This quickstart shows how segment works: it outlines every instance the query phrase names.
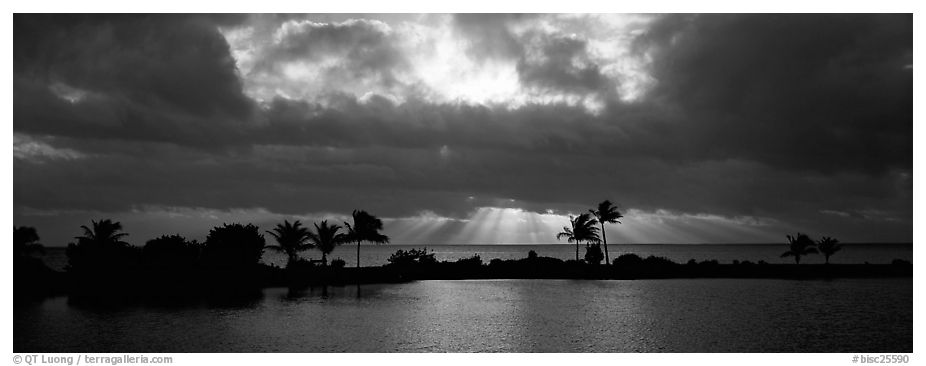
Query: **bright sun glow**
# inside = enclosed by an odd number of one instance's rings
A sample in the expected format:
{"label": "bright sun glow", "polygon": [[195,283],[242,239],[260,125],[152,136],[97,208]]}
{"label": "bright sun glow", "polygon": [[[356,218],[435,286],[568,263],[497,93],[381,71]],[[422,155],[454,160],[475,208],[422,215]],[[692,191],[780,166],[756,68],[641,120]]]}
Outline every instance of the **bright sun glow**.
{"label": "bright sun glow", "polygon": [[[419,244],[538,244],[567,243],[555,239],[556,234],[569,225],[569,214],[555,214],[552,210],[542,213],[528,211],[516,208],[480,207],[464,220],[442,217],[432,212],[425,212],[418,216],[389,220],[388,228],[396,243]],[[771,242],[780,237],[780,228],[777,221],[765,218],[751,217],[726,217],[717,215],[680,213],[663,210],[649,211],[630,209],[624,213],[623,224],[606,224],[608,244],[687,243],[734,242],[742,237],[762,238]]]}

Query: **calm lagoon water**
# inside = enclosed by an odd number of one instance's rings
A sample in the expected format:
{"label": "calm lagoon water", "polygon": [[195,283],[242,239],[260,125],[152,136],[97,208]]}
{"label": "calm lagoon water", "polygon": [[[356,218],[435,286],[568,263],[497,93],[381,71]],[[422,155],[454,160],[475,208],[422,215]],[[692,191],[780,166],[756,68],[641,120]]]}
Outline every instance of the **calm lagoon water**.
{"label": "calm lagoon water", "polygon": [[401,284],[330,287],[326,297],[317,288],[293,295],[285,289],[265,289],[263,297],[245,304],[174,307],[134,306],[104,309],[75,306],[63,297],[14,306],[14,352],[508,352],[840,352],[885,353],[912,352],[913,279],[774,280],[761,279],[682,279],[617,281],[542,280],[421,281]]}

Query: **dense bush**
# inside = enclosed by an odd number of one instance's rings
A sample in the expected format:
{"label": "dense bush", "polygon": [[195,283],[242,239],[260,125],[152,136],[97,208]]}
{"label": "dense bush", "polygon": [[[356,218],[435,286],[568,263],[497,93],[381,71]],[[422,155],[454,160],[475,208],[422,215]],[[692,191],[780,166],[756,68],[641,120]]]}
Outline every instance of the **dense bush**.
{"label": "dense bush", "polygon": [[203,248],[203,263],[207,266],[215,268],[236,268],[251,267],[259,263],[265,244],[265,240],[258,227],[251,224],[246,225],[236,224],[225,224],[221,227],[215,227],[209,232]]}
{"label": "dense bush", "polygon": [[673,261],[664,257],[657,257],[651,255],[642,261],[643,265],[650,267],[662,266],[673,265],[677,264]]}
{"label": "dense bush", "polygon": [[455,262],[459,265],[470,266],[477,266],[475,267],[481,266],[483,262],[481,258],[478,254],[474,254],[472,257],[459,259]]}
{"label": "dense bush", "polygon": [[584,258],[587,263],[595,265],[599,265],[603,261],[604,257],[601,247],[601,245],[596,243],[597,244],[586,245],[586,252]]}
{"label": "dense bush", "polygon": [[343,268],[346,266],[346,262],[342,259],[340,258],[338,258],[331,261],[331,266],[334,268]]}
{"label": "dense bush", "polygon": [[196,241],[189,241],[181,235],[165,235],[155,239],[149,240],[142,249],[142,264],[148,268],[165,269],[173,269],[190,268],[194,267],[197,263],[202,250],[202,245]]}
{"label": "dense bush", "polygon": [[643,259],[636,254],[628,253],[629,254],[624,254],[615,259],[612,263],[616,266],[620,266],[629,267],[636,266],[642,263]]}

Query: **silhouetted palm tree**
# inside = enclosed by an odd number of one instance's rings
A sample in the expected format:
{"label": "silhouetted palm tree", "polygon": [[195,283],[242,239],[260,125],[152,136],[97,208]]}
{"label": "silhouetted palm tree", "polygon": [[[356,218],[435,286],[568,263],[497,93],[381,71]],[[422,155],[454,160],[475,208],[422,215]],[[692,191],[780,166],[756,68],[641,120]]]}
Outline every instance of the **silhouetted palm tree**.
{"label": "silhouetted palm tree", "polygon": [[121,239],[129,235],[126,233],[122,232],[122,225],[118,222],[113,222],[108,219],[97,221],[92,221],[92,229],[83,224],[81,227],[84,231],[84,236],[75,237],[80,243],[87,244],[99,247],[114,247],[128,246],[129,244]]}
{"label": "silhouetted palm tree", "polygon": [[297,261],[299,257],[299,252],[313,248],[314,245],[310,242],[311,237],[308,228],[302,226],[301,222],[297,220],[292,224],[284,220],[284,224],[277,224],[273,231],[267,231],[276,241],[278,244],[264,247],[270,250],[285,253],[288,257],[287,267],[289,267]]}
{"label": "silhouetted palm tree", "polygon": [[837,239],[828,237],[823,237],[818,243],[818,248],[820,252],[824,255],[825,259],[825,264],[829,264],[829,257],[841,249],[842,246],[839,244]]}
{"label": "silhouetted palm tree", "polygon": [[569,243],[576,242],[576,261],[579,261],[579,244],[584,241],[599,241],[596,224],[596,220],[591,218],[590,214],[586,213],[574,217],[570,215],[570,221],[571,227],[564,227],[562,232],[558,233],[555,237],[559,240],[565,238]]}
{"label": "silhouetted palm tree", "polygon": [[389,242],[389,237],[378,232],[383,229],[383,224],[380,219],[362,210],[354,210],[352,213],[353,225],[346,222],[348,240],[353,241],[357,243],[357,268],[360,268],[360,244],[364,241],[368,241],[372,243],[381,244]]}
{"label": "silhouetted palm tree", "polygon": [[801,256],[818,253],[813,240],[805,234],[797,233],[797,236],[786,235],[789,242],[789,250],[781,255],[782,258],[790,256],[794,256],[796,264],[799,264]]}
{"label": "silhouetted palm tree", "polygon": [[69,243],[66,252],[68,259],[68,269],[79,272],[84,270],[95,271],[107,269],[128,269],[137,264],[140,254],[139,249],[122,240],[129,234],[122,232],[122,224],[106,219],[98,221],[93,221],[91,226],[81,226],[84,235],[75,237],[76,243]]}
{"label": "silhouetted palm tree", "polygon": [[320,223],[315,223],[314,225],[317,231],[308,233],[310,239],[314,244],[317,249],[321,251],[323,255],[322,260],[325,265],[327,265],[327,255],[333,251],[337,245],[343,244],[349,240],[348,236],[339,232],[341,228],[339,225],[328,225],[327,220],[325,220]]}
{"label": "silhouetted palm tree", "polygon": [[616,208],[608,199],[598,204],[597,210],[588,210],[594,215],[601,227],[602,243],[603,241],[605,260],[606,264],[610,264],[609,256],[604,225],[606,223],[622,223],[618,220],[624,216]]}
{"label": "silhouetted palm tree", "polygon": [[23,226],[21,227],[14,227],[14,255],[17,257],[24,257],[35,253],[44,254],[44,247],[38,243],[39,237],[35,228]]}

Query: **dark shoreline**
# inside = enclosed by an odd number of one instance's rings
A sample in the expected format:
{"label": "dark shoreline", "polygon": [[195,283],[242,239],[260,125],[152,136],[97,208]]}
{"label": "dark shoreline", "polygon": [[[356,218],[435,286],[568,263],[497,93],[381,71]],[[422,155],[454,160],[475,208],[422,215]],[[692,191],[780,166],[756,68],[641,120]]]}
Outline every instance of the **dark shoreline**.
{"label": "dark shoreline", "polygon": [[775,264],[743,262],[720,264],[715,261],[692,262],[680,264],[658,257],[641,258],[631,255],[628,260],[617,260],[611,265],[594,265],[545,257],[537,257],[514,260],[493,260],[485,265],[478,257],[449,262],[391,264],[377,267],[345,268],[326,266],[306,266],[287,269],[260,264],[249,268],[209,269],[188,268],[184,269],[113,269],[88,272],[62,272],[51,270],[38,260],[16,263],[14,280],[14,293],[17,300],[66,295],[78,298],[141,297],[152,298],[248,297],[264,288],[285,287],[296,289],[318,286],[338,286],[358,284],[397,283],[424,280],[516,279],[632,280],[637,279],[685,279],[708,278],[772,279],[900,278],[913,276],[912,262],[897,260],[890,264]]}

